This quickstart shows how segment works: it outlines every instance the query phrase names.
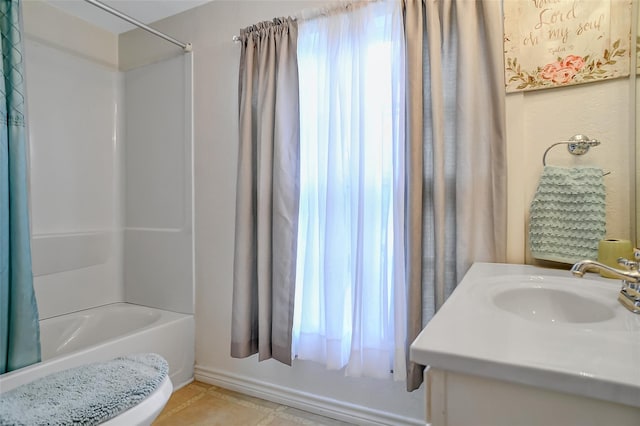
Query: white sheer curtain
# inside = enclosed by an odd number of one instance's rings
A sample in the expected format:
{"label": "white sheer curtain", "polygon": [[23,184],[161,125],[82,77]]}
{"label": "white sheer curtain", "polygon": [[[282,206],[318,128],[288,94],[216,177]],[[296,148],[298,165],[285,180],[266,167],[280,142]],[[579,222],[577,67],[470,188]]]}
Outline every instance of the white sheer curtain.
{"label": "white sheer curtain", "polygon": [[405,375],[406,307],[404,268],[404,190],[405,68],[402,5],[398,2],[378,2],[364,5],[351,5],[348,14],[343,9],[299,23],[298,54],[300,93],[300,197],[296,289],[292,351],[295,357],[323,362],[330,369],[346,368],[346,375],[403,379]]}

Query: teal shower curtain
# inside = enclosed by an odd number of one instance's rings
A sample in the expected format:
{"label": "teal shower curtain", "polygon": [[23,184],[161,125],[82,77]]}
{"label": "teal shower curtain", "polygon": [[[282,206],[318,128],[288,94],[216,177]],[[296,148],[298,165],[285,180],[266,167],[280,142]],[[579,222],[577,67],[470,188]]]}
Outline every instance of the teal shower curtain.
{"label": "teal shower curtain", "polygon": [[29,212],[28,207],[26,129],[25,118],[25,101],[20,4],[20,0],[0,0],[0,28],[2,60],[1,64],[3,77],[0,81],[0,299],[0,374],[20,368],[40,361],[39,318],[33,286],[31,262]]}

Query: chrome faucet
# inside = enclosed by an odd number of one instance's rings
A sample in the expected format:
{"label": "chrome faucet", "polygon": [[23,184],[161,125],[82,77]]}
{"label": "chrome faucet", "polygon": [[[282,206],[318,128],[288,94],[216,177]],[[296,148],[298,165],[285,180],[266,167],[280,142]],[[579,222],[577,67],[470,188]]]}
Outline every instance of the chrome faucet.
{"label": "chrome faucet", "polygon": [[[622,286],[618,298],[619,302],[626,308],[632,312],[640,314],[640,277],[639,264],[637,261],[633,261],[623,258],[618,258],[617,263],[626,268],[625,270],[613,268],[607,265],[591,260],[585,260],[575,263],[570,271],[577,277],[583,277],[587,270],[598,271],[604,270],[622,280]],[[636,249],[634,255],[636,259],[640,259],[640,250]]]}

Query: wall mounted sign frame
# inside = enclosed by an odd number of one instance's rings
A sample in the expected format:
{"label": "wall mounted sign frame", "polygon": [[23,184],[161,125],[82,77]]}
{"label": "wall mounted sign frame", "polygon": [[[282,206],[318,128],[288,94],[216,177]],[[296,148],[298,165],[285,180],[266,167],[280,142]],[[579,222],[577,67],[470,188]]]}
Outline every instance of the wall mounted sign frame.
{"label": "wall mounted sign frame", "polygon": [[630,50],[632,0],[504,0],[504,29],[505,79],[507,92],[526,91],[558,87],[629,76],[630,70]]}

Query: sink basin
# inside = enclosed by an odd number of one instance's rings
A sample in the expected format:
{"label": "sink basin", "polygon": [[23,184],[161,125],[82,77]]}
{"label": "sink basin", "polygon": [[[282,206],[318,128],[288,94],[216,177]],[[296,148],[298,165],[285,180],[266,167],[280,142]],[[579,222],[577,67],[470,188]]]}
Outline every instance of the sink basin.
{"label": "sink basin", "polygon": [[531,321],[545,323],[590,323],[606,321],[612,319],[615,315],[615,310],[598,300],[580,295],[576,293],[553,288],[537,287],[516,288],[504,289],[493,296],[493,302],[497,307]]}
{"label": "sink basin", "polygon": [[[525,265],[474,263],[451,295],[411,345],[410,357],[413,362],[438,370],[444,370],[519,384],[597,399],[640,408],[640,370],[637,366],[640,358],[640,316],[627,311],[617,300],[621,281],[605,279],[596,274],[580,279],[573,277],[569,271]],[[590,423],[618,424],[603,418]],[[558,393],[558,408],[564,405]],[[559,419],[557,424],[570,424]]]}

